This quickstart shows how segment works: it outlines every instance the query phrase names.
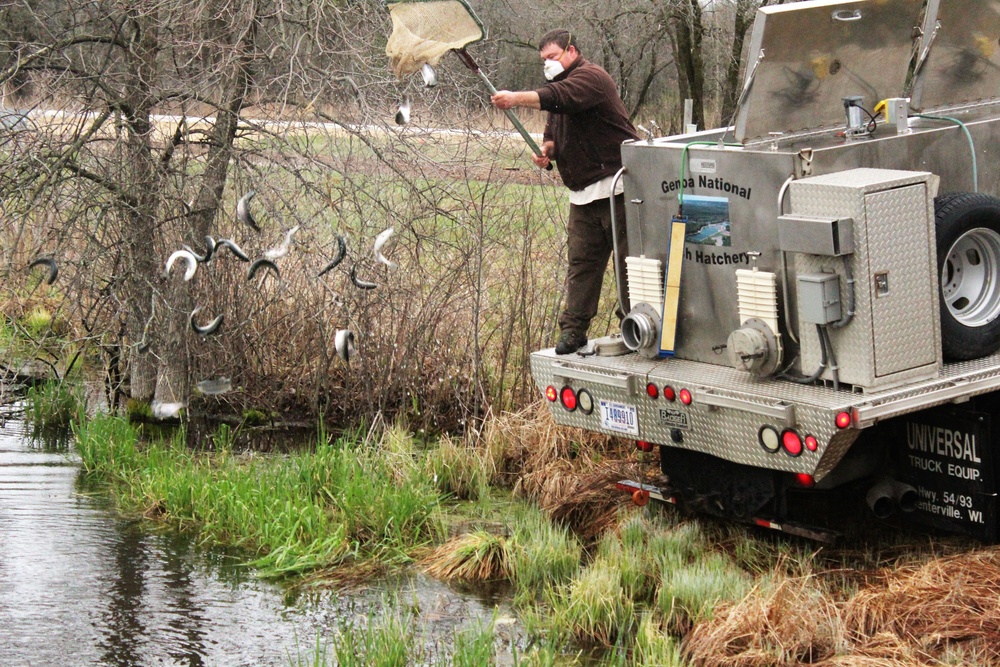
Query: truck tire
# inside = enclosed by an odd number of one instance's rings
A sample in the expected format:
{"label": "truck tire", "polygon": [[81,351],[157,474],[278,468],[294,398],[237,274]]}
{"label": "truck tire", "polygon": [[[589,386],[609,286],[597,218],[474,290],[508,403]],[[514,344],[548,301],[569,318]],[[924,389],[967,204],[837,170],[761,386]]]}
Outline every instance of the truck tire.
{"label": "truck tire", "polygon": [[935,199],[935,217],[938,267],[939,271],[942,349],[945,359],[966,360],[986,356],[1000,349],[1000,198],[979,193],[957,192],[943,195]]}

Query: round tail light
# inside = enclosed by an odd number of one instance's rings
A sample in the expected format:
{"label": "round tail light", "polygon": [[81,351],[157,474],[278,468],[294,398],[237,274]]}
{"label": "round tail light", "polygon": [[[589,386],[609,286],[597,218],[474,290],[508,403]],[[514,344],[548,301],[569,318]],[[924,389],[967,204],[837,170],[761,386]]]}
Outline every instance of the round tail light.
{"label": "round tail light", "polygon": [[781,436],[776,428],[769,425],[765,425],[760,428],[758,432],[758,440],[762,447],[769,453],[775,453],[780,449],[781,443]]}
{"label": "round tail light", "polygon": [[676,392],[672,386],[666,385],[663,388],[663,395],[665,400],[673,402],[676,398]]}
{"label": "round tail light", "polygon": [[781,439],[782,445],[787,453],[792,456],[797,456],[801,455],[803,448],[802,439],[796,431],[789,429],[781,433]]}
{"label": "round tail light", "polygon": [[555,387],[550,385],[546,388],[545,393],[546,398],[551,402],[555,402],[558,397],[558,392]]}
{"label": "round tail light", "polygon": [[656,384],[652,383],[648,383],[646,389],[648,397],[655,399],[659,397],[659,390]]}
{"label": "round tail light", "polygon": [[563,406],[566,410],[571,412],[576,410],[578,402],[576,394],[572,388],[568,386],[562,388],[560,395],[560,399]]}
{"label": "round tail light", "polygon": [[835,420],[836,427],[840,429],[845,429],[851,426],[852,422],[851,414],[846,411],[837,414]]}
{"label": "round tail light", "polygon": [[682,388],[679,393],[679,398],[682,404],[686,405],[690,405],[693,399],[690,391],[686,388]]}

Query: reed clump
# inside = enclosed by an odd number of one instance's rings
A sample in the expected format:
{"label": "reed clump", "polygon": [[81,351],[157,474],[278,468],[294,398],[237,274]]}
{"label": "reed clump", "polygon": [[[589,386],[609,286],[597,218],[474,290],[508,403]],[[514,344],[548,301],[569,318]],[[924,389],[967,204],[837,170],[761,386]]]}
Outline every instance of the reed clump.
{"label": "reed clump", "polygon": [[883,581],[866,587],[850,598],[843,607],[844,630],[853,644],[865,650],[872,637],[894,637],[920,653],[942,657],[948,647],[967,644],[965,648],[986,664],[997,664],[1000,660],[1000,551],[996,547],[932,560],[922,565],[911,565],[883,573]]}
{"label": "reed clump", "polygon": [[506,537],[481,530],[476,530],[469,533],[453,538],[436,549],[425,560],[424,570],[432,576],[446,581],[459,580],[469,582],[487,582],[510,578],[512,570],[510,545]]}
{"label": "reed clump", "polygon": [[511,549],[512,579],[519,595],[533,595],[547,587],[558,587],[568,582],[579,571],[583,557],[583,546],[577,537],[566,527],[553,522],[547,514],[532,504],[523,504],[516,507],[509,522]]}
{"label": "reed clump", "polygon": [[478,500],[488,493],[488,483],[491,476],[490,467],[491,463],[481,450],[451,436],[443,435],[426,453],[425,461],[426,471],[442,494],[457,500]]}
{"label": "reed clump", "polygon": [[83,402],[80,389],[67,381],[56,380],[35,384],[29,388],[25,396],[26,408],[26,416],[29,426],[30,437],[36,440],[47,436],[67,432],[73,419],[81,409]]}
{"label": "reed clump", "polygon": [[308,660],[298,657],[294,664],[318,667],[333,664],[339,667],[402,667],[406,665],[449,665],[453,667],[483,667],[495,664],[496,656],[494,622],[489,620],[471,622],[455,628],[447,639],[429,642],[413,610],[401,610],[397,601],[386,601],[376,613],[358,614],[352,619],[341,619],[337,624],[331,637],[324,643],[318,640]]}

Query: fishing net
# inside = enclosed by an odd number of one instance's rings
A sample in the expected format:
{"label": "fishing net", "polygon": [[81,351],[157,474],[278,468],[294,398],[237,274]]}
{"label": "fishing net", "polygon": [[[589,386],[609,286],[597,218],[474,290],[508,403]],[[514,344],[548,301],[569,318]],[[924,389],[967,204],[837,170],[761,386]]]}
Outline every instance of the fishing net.
{"label": "fishing net", "polygon": [[484,35],[482,23],[464,0],[411,0],[386,3],[392,19],[393,30],[387,42],[386,53],[395,74],[400,77],[419,71],[423,64],[436,65],[441,56],[451,50],[457,50],[482,39]]}

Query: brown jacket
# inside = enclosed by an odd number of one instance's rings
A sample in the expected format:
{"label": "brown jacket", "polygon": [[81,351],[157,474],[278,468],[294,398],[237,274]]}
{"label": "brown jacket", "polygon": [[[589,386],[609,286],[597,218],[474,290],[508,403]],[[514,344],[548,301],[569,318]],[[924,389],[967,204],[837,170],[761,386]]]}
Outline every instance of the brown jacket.
{"label": "brown jacket", "polygon": [[564,184],[572,190],[579,190],[617,172],[622,167],[620,145],[626,140],[638,138],[613,80],[605,70],[579,56],[568,69],[553,80],[537,90],[542,110],[548,111],[549,115],[544,133],[544,141],[554,141],[554,149],[548,156],[555,160]]}

